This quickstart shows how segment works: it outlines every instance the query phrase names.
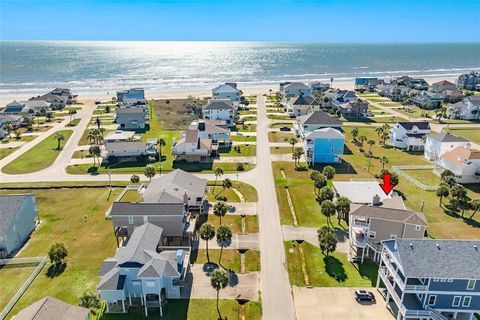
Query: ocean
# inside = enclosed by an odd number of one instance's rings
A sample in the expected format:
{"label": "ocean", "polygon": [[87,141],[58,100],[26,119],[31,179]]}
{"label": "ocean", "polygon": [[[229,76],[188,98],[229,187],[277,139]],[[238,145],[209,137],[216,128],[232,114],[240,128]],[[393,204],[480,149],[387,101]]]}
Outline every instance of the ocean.
{"label": "ocean", "polygon": [[247,86],[272,84],[289,80],[348,80],[358,76],[370,76],[391,77],[406,74],[428,77],[453,76],[473,70],[480,70],[480,43],[424,44],[336,44],[314,43],[210,42],[120,42],[46,41],[0,41],[0,95],[20,95],[41,93],[56,87],[69,87],[77,93],[88,92],[109,92],[132,87],[142,87],[148,90],[203,89],[225,81],[234,82]]}

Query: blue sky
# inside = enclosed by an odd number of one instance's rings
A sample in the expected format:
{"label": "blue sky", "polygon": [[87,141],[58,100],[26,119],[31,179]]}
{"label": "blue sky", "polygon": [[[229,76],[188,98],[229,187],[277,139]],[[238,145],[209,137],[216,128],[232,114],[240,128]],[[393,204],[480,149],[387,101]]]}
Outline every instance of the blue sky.
{"label": "blue sky", "polygon": [[25,1],[21,0],[11,1],[0,0],[0,39],[5,40],[195,40],[333,42],[455,42],[480,41],[480,0],[435,1],[411,0],[404,1],[366,0],[359,1],[319,0],[244,1],[240,0],[214,1],[186,0],[175,1],[145,0],[129,1],[101,0]]}

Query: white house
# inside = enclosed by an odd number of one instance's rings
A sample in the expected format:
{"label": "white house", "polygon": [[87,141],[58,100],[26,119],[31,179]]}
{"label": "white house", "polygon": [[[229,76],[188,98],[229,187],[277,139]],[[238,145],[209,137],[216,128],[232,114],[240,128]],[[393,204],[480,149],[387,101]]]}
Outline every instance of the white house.
{"label": "white house", "polygon": [[205,162],[209,160],[211,155],[214,150],[216,150],[217,146],[213,147],[211,139],[205,139],[200,137],[199,129],[192,129],[194,130],[187,129],[184,134],[184,137],[177,141],[174,141],[172,149],[172,153],[175,157],[176,160],[183,160],[189,162]]}
{"label": "white house", "polygon": [[128,157],[151,156],[157,156],[157,141],[154,137],[154,139],[150,139],[146,142],[142,141],[128,141],[110,142],[105,144],[105,158],[116,157]]}
{"label": "white house", "polygon": [[433,133],[428,135],[426,140],[425,145],[424,157],[428,160],[435,161],[442,155],[446,152],[451,150],[457,147],[468,145],[469,141],[461,137],[455,136],[445,131],[438,133]]}
{"label": "white house", "polygon": [[235,108],[232,103],[224,100],[210,100],[207,105],[203,107],[202,111],[204,119],[215,120],[225,121],[232,126],[234,124]]}
{"label": "white house", "polygon": [[305,115],[313,111],[314,106],[316,105],[320,106],[316,99],[311,96],[300,95],[290,100],[289,101],[288,105],[289,104],[288,108],[292,114],[296,117]]}
{"label": "white house", "polygon": [[432,131],[428,122],[397,122],[391,129],[390,141],[391,145],[397,148],[405,149],[407,151],[420,151],[424,150],[425,143],[423,138]]}
{"label": "white house", "polygon": [[212,89],[212,99],[217,100],[228,100],[237,103],[240,101],[241,93],[237,88],[236,84],[234,83],[226,83],[222,85],[220,85]]}
{"label": "white house", "polygon": [[463,99],[463,101],[458,102],[450,106],[447,110],[447,116],[450,118],[455,119],[472,120],[476,120],[480,119],[480,96],[477,95],[473,96],[469,96]]}
{"label": "white house", "polygon": [[[204,120],[202,121],[198,120],[191,123],[188,130],[198,130],[200,138],[207,139],[211,139],[213,145],[223,146],[227,147],[231,145],[230,131],[226,126],[218,125],[213,124],[219,122],[217,121]],[[185,137],[183,132],[181,137]]]}
{"label": "white house", "polygon": [[[439,160],[434,163],[442,169],[446,169],[452,171],[455,175],[455,180],[459,183],[480,183],[480,151],[471,149],[471,147],[469,144],[457,147],[447,152],[440,156]],[[434,171],[440,172],[439,167]]]}

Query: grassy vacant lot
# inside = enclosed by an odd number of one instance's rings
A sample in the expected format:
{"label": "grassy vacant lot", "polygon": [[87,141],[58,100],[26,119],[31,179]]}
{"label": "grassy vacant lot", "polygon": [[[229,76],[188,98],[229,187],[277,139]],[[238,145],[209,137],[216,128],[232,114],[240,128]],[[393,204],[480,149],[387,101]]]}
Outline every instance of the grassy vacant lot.
{"label": "grassy vacant lot", "polygon": [[124,194],[119,201],[122,202],[134,202],[134,203],[142,201],[142,198],[140,193],[136,190],[127,190]]}
{"label": "grassy vacant lot", "polygon": [[[57,142],[55,138],[55,134],[52,134],[44,140],[5,166],[2,170],[4,173],[11,174],[17,174],[35,172],[46,168],[52,165],[61,151],[57,150]],[[61,142],[62,147],[67,142],[72,133],[70,129],[57,132],[64,135],[65,140]]]}
{"label": "grassy vacant lot", "polygon": [[18,147],[13,147],[9,148],[0,148],[0,160],[6,157],[20,148]]}
{"label": "grassy vacant lot", "polygon": [[460,136],[473,142],[480,144],[480,135],[478,131],[478,128],[470,127],[472,128],[446,128],[451,134],[455,135]]}
{"label": "grassy vacant lot", "polygon": [[256,142],[256,136],[248,136],[240,134],[234,133],[233,132],[230,136],[230,137],[232,141],[245,142]]}
{"label": "grassy vacant lot", "polygon": [[21,309],[46,295],[50,295],[72,304],[77,304],[79,298],[84,292],[94,291],[98,282],[98,271],[102,261],[106,258],[112,256],[116,249],[115,238],[112,233],[111,221],[105,219],[105,213],[119,193],[121,189],[114,189],[110,197],[108,188],[74,188],[70,189],[43,189],[1,190],[0,193],[28,193],[32,192],[36,195],[41,223],[19,255],[21,257],[30,257],[47,255],[50,245],[56,242],[64,243],[68,251],[68,256],[65,271],[55,273],[48,263],[10,313],[15,314]]}
{"label": "grassy vacant lot", "polygon": [[[257,192],[255,188],[251,185],[242,182],[236,181],[232,181],[232,188],[236,189],[243,195],[245,202],[258,202]],[[234,191],[227,189],[223,190],[222,181],[218,179],[215,189],[215,195],[223,196],[227,197],[229,202],[241,202],[239,196]],[[205,195],[211,199],[215,199],[211,192],[212,188],[216,181],[208,181],[209,194]]]}
{"label": "grassy vacant lot", "polygon": [[277,120],[293,120],[293,118],[288,115],[269,114],[267,114],[267,118]]}
{"label": "grassy vacant lot", "polygon": [[1,143],[18,142],[29,142],[35,139],[37,137],[33,135],[25,136],[27,135],[21,135],[18,139],[15,137],[5,137],[2,141],[1,139]]}
{"label": "grassy vacant lot", "polygon": [[[193,299],[189,300],[184,299],[180,300],[168,300],[167,305],[164,307],[162,320],[209,320],[218,318],[215,299]],[[223,318],[227,319],[240,319],[240,307],[236,300],[219,300],[219,307]],[[143,313],[115,314],[104,314],[99,320],[118,320],[159,319],[158,309],[157,312],[151,312],[148,318],[144,317]],[[245,319],[260,320],[262,317],[261,302],[255,302],[251,301],[246,304],[244,308],[245,314]],[[220,299],[223,294],[220,291]]]}
{"label": "grassy vacant lot", "polygon": [[256,154],[256,145],[237,145],[239,146],[234,146],[219,148],[218,152],[221,158],[222,157],[240,157],[255,156]]}
{"label": "grassy vacant lot", "polygon": [[287,142],[292,138],[296,135],[290,132],[277,132],[273,131],[275,132],[268,132],[268,137],[270,142]]}
{"label": "grassy vacant lot", "polygon": [[[90,143],[89,138],[88,140],[88,135],[91,129],[88,129],[87,127],[83,133],[78,143],[79,146],[89,145]],[[111,129],[106,129],[103,135],[104,137],[111,132],[116,131]],[[85,152],[88,153],[88,151]]]}
{"label": "grassy vacant lot", "polygon": [[432,169],[426,169],[422,170],[401,170],[421,182],[426,185],[435,186],[440,184],[441,182],[440,178],[436,175],[434,174]]}
{"label": "grassy vacant lot", "polygon": [[[230,269],[238,274],[240,271],[240,255],[239,251],[230,249],[224,249],[222,256],[222,264],[226,269]],[[250,250],[245,253],[245,272],[255,272],[260,270],[260,251],[254,250]],[[202,249],[199,249],[196,256],[195,264],[204,264],[208,262],[206,255],[206,250]],[[220,249],[209,249],[210,261],[214,263],[218,263]]]}
{"label": "grassy vacant lot", "polygon": [[[153,110],[154,112],[162,122],[162,128],[166,130],[182,130],[196,118],[192,113],[188,111],[186,105],[194,101],[191,97],[190,99],[167,99],[153,100]],[[199,101],[202,105],[207,103],[206,99],[195,99]]]}
{"label": "grassy vacant lot", "polygon": [[[277,193],[281,216],[282,224],[293,224],[286,197],[284,186],[288,186],[293,202],[299,224],[305,226],[318,227],[325,223],[325,219],[320,213],[320,209],[313,193],[313,185],[309,177],[311,170],[305,171],[296,170],[293,163],[285,162],[273,162],[273,168]],[[438,206],[438,198],[434,191],[425,191],[407,180],[400,177],[400,183],[395,189],[405,197],[405,202],[408,208],[415,211],[421,211],[423,205],[423,211],[429,223],[429,236],[436,238],[476,239],[480,237],[478,217],[476,221],[462,220],[458,214],[445,212]],[[369,159],[359,152],[360,147],[352,143],[350,129],[346,129],[346,150],[343,156],[344,162],[335,166],[337,173],[334,180],[366,179],[375,179],[374,175],[380,171],[382,166],[377,156],[386,156],[389,161],[385,167],[390,170],[392,165],[420,165],[431,164],[423,158],[423,153],[405,152],[401,150],[380,145],[373,128],[359,128],[359,135],[364,135],[369,139],[374,139],[376,143],[372,148],[373,157],[370,162],[370,171],[368,167]],[[476,199],[480,198],[480,191],[472,185],[468,186],[470,197]],[[421,181],[427,181],[434,178],[429,173],[419,172],[417,178]],[[281,172],[284,168],[287,179],[282,178]]]}
{"label": "grassy vacant lot", "polygon": [[0,268],[0,282],[2,285],[2,294],[0,294],[0,310],[4,310],[3,309],[14,295],[36,268],[35,266],[26,266],[22,267],[16,266],[14,267],[8,267]]}
{"label": "grassy vacant lot", "polygon": [[293,123],[291,122],[287,122],[283,123],[275,123],[270,125],[269,127],[272,128],[279,128],[284,127],[293,128]]}
{"label": "grassy vacant lot", "polygon": [[[321,253],[320,249],[305,241],[302,245],[305,257],[305,265],[309,280],[309,285],[317,287],[370,287],[375,286],[377,277],[378,265],[372,262],[366,262],[362,264],[358,264],[349,262],[346,254],[338,252],[325,256]],[[302,264],[298,248],[299,244],[295,242],[288,241],[284,243],[287,260],[287,266],[291,285],[301,286],[305,286],[304,275],[302,271]]]}
{"label": "grassy vacant lot", "polygon": [[256,132],[256,125],[254,124],[244,124],[242,125],[237,125],[234,131],[241,132]]}
{"label": "grassy vacant lot", "polygon": [[292,152],[292,151],[291,147],[270,147],[270,152],[273,154],[291,154]]}
{"label": "grassy vacant lot", "polygon": [[[242,233],[241,227],[242,223],[242,218],[245,222],[245,233],[258,233],[259,229],[258,222],[258,217],[255,215],[248,215],[243,218],[243,217],[239,215],[227,214],[222,219],[222,225],[227,225],[231,228],[233,233]],[[216,230],[220,225],[220,218],[213,214],[209,214],[202,218],[202,219],[206,218],[208,222],[212,224]]]}

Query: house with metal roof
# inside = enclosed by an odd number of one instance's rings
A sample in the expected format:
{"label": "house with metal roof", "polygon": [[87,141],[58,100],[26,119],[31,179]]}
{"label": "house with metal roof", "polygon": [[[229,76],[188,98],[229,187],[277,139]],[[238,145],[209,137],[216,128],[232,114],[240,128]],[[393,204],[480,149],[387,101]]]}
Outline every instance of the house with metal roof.
{"label": "house with metal roof", "polygon": [[202,111],[204,119],[211,120],[215,120],[224,121],[228,124],[232,126],[234,125],[234,120],[236,109],[230,100],[210,100],[206,105],[202,107]]}
{"label": "house with metal roof", "polygon": [[49,107],[50,105],[52,109],[63,109],[66,105],[68,100],[69,100],[68,96],[64,96],[50,92],[46,93],[46,94],[29,99],[29,101],[42,101],[49,104]]}
{"label": "house with metal roof", "polygon": [[425,141],[426,135],[430,133],[431,129],[429,123],[425,121],[426,122],[398,122],[391,128],[390,133],[390,144],[397,148],[404,149],[407,151],[423,151],[425,147]]}
{"label": "house with metal roof", "polygon": [[0,258],[6,257],[23,245],[35,228],[36,224],[35,220],[38,215],[38,212],[35,195],[33,194],[10,194],[6,195],[0,195]]}
{"label": "house with metal roof", "polygon": [[298,136],[305,137],[309,133],[315,130],[325,128],[334,128],[340,130],[342,126],[342,122],[338,118],[331,115],[323,111],[315,111],[315,112],[305,115],[297,117],[296,129]]}
{"label": "house with metal roof", "polygon": [[284,99],[288,97],[301,96],[299,95],[310,96],[312,93],[312,88],[309,86],[303,83],[299,82],[287,82],[282,84],[280,84],[280,92]]}
{"label": "house with metal roof", "polygon": [[147,317],[151,308],[159,309],[161,317],[163,314],[163,307],[168,299],[179,299],[185,283],[185,279],[189,271],[190,247],[173,247],[163,246],[162,242],[164,229],[150,223],[145,223],[135,229],[125,245],[117,249],[114,257],[105,259],[101,265],[99,273],[100,279],[97,289],[102,300],[106,300],[106,312],[114,312],[127,313],[131,307],[142,307]]}
{"label": "house with metal roof", "polygon": [[332,128],[322,128],[310,132],[306,134],[303,140],[304,146],[305,156],[308,164],[312,166],[319,163],[339,163],[343,160],[340,157],[344,151],[345,137],[343,133],[336,129]]}
{"label": "house with metal roof", "polygon": [[398,209],[369,205],[362,205],[360,206],[352,205],[349,217],[349,258],[353,261],[359,261],[363,263],[365,258],[369,258],[376,262],[380,260],[381,247],[381,241],[390,239],[403,238],[407,238],[422,239],[428,226],[426,219],[423,214],[404,209]]}
{"label": "house with metal roof", "polygon": [[450,319],[465,320],[474,320],[474,314],[480,310],[480,261],[480,240],[447,240],[425,239],[390,239],[382,242],[382,251],[376,287],[384,286],[386,291],[385,297],[387,306],[391,309],[397,319],[433,319],[446,320]]}
{"label": "house with metal roof", "polygon": [[425,144],[424,156],[427,160],[434,161],[438,160],[440,156],[446,152],[451,150],[457,147],[468,145],[469,141],[461,137],[456,136],[446,131],[443,131],[439,133],[432,133],[427,136]]}
{"label": "house with metal roof", "polygon": [[19,311],[12,319],[17,320],[53,320],[51,319],[60,320],[89,320],[90,310],[87,308],[81,307],[64,302],[50,296],[47,296],[33,303],[27,307]]}

